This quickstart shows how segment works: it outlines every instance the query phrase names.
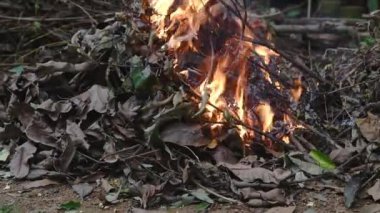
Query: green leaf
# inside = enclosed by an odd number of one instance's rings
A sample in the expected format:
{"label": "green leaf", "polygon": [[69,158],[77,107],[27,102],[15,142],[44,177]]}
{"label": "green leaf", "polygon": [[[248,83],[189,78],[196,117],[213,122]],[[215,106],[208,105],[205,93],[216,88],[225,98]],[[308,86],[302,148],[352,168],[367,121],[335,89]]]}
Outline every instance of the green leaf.
{"label": "green leaf", "polygon": [[79,209],[81,205],[80,202],[76,201],[68,201],[68,202],[61,204],[59,208],[64,210],[66,211],[75,210]]}
{"label": "green leaf", "polygon": [[378,0],[368,0],[367,4],[368,6],[368,8],[370,11],[371,12],[376,10],[379,9],[379,4]]}
{"label": "green leaf", "polygon": [[34,21],[33,23],[33,27],[34,31],[38,32],[39,31],[41,30],[41,22],[37,21]]}
{"label": "green leaf", "polygon": [[194,197],[188,194],[185,194],[181,196],[182,199],[173,203],[172,203],[170,207],[173,208],[178,208],[190,205],[190,204],[194,203],[195,199]]}
{"label": "green leaf", "polygon": [[333,161],[329,158],[329,156],[317,150],[311,150],[309,154],[320,167],[328,170],[332,170],[336,168],[336,166]]}
{"label": "green leaf", "polygon": [[205,190],[201,189],[196,189],[198,190],[194,190],[190,191],[190,194],[194,196],[196,198],[202,201],[204,201],[208,203],[213,204],[214,202],[208,195],[208,194]]}
{"label": "green leaf", "polygon": [[15,67],[10,69],[9,71],[18,75],[21,75],[24,70],[24,66],[22,65],[17,66]]}
{"label": "green leaf", "polygon": [[298,9],[295,9],[291,10],[286,13],[286,17],[293,18],[294,18],[300,15],[301,13],[302,12]]}
{"label": "green leaf", "polygon": [[361,46],[368,46],[368,47],[372,46],[376,44],[376,39],[372,38],[374,37],[369,36],[367,37],[362,38],[360,42]]}
{"label": "green leaf", "polygon": [[0,213],[10,213],[14,212],[14,206],[12,205],[3,205],[5,206],[0,206]]}
{"label": "green leaf", "polygon": [[132,83],[135,89],[135,90],[144,91],[150,89],[154,82],[154,77],[149,66],[144,67],[142,60],[137,56],[133,56],[133,57],[129,59],[131,66],[130,70]]}
{"label": "green leaf", "polygon": [[198,212],[204,212],[210,205],[210,204],[206,202],[202,202],[198,204],[195,208],[197,211]]}

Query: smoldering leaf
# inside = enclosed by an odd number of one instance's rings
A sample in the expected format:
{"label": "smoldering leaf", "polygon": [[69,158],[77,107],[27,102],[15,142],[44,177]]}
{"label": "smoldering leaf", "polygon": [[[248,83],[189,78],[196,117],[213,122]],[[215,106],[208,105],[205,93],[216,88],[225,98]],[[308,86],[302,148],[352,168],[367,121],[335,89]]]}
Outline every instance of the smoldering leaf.
{"label": "smoldering leaf", "polygon": [[15,178],[20,179],[25,177],[28,175],[30,168],[29,161],[37,150],[37,148],[29,141],[16,148],[16,151],[9,165],[10,167],[11,174],[15,176]]}

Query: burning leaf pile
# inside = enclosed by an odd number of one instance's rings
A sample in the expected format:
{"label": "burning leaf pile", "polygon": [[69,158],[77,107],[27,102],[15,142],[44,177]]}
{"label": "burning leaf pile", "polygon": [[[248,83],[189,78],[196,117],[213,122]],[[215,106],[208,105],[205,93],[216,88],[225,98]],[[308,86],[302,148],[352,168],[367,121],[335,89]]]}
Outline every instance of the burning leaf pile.
{"label": "burning leaf pile", "polygon": [[[355,69],[348,66],[337,67],[334,71],[347,74],[329,73],[334,63],[323,67],[326,79],[309,78],[310,88],[318,88],[301,99],[305,86],[301,76],[313,77],[301,62],[293,61],[294,67],[283,59],[291,60],[290,56],[275,49],[265,22],[257,18],[247,4],[236,1],[192,0],[151,0],[134,2],[126,7],[126,12],[120,12],[91,28],[78,30],[64,48],[55,49],[56,53],[46,58],[40,58],[34,66],[20,66],[0,71],[0,176],[32,181],[28,187],[53,185],[61,181],[69,182],[82,199],[100,187],[103,192],[103,201],[108,204],[115,204],[128,197],[137,198],[136,207],[153,208],[164,205],[175,207],[196,203],[212,206],[217,202],[227,202],[255,207],[289,206],[288,211],[294,211],[294,188],[312,188],[315,180],[333,177],[346,183],[346,206],[351,206],[358,191],[357,184],[367,179],[368,173],[355,179],[357,171],[349,171],[346,166],[363,157],[366,149],[371,158],[378,148],[370,143],[378,143],[378,116],[370,113],[365,119],[362,113],[377,105],[373,102],[352,116],[342,106],[350,108],[350,113],[359,107],[355,100],[342,93],[339,100],[322,108],[320,99],[332,94],[321,90],[327,85],[334,89],[332,93],[343,91],[344,88],[366,89],[365,84],[352,85],[350,74],[344,71]],[[332,138],[325,130],[340,122],[345,124],[336,128],[342,134]],[[378,72],[372,71],[368,81],[378,80]],[[367,51],[368,58],[378,52],[376,48]],[[371,60],[371,69],[375,70],[380,65]],[[358,57],[354,54],[344,59],[351,60]],[[355,144],[346,134],[351,131]],[[370,103],[376,100],[376,94],[372,94]],[[377,197],[371,188],[370,195]],[[369,67],[362,63],[363,70]]]}
{"label": "burning leaf pile", "polygon": [[[254,18],[232,1],[226,3],[222,1],[182,1],[184,2],[152,0],[150,4],[156,13],[150,17],[159,38],[167,40],[165,47],[175,55],[175,69],[201,97],[199,110],[196,115],[202,114],[208,120],[216,124],[210,126],[214,137],[220,135],[227,117],[237,120],[236,127],[242,140],[247,146],[254,140],[260,140],[263,134],[268,133],[279,139],[287,139],[293,124],[287,114],[291,102],[298,102],[303,89],[298,87],[296,92],[270,74],[281,75],[281,73],[277,66],[277,53],[267,47],[252,43],[255,39],[267,41],[268,35],[263,21]],[[235,6],[236,10],[229,10]]]}

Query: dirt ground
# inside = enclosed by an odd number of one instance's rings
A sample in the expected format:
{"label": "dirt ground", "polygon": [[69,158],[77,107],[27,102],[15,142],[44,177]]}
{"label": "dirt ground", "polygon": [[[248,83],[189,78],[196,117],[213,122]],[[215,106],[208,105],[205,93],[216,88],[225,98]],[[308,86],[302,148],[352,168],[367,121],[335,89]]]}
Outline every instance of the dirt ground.
{"label": "dirt ground", "polygon": [[[59,205],[72,200],[76,201],[80,201],[78,195],[67,185],[60,185],[48,186],[41,188],[37,188],[26,191],[22,189],[22,182],[5,181],[1,179],[0,184],[0,213],[7,212],[3,210],[5,206],[12,205],[12,209],[9,213],[18,212],[22,213],[53,212],[65,212],[58,209]],[[343,195],[338,193],[334,190],[327,189],[319,192],[303,190],[298,194],[294,196],[296,208],[295,212],[300,213],[306,212],[309,213],[320,212],[324,213],[331,212],[341,213],[350,212],[360,212],[360,207],[371,201],[359,202],[352,210],[347,210],[344,205]],[[96,188],[92,193],[81,202],[81,207],[79,212],[89,212],[93,213],[100,212],[134,212],[134,207],[138,207],[138,202],[132,199],[124,200],[120,203],[112,205],[107,205],[101,198],[101,188]],[[227,204],[214,204],[209,210],[209,212],[264,212],[268,209],[256,209],[245,206],[239,206]],[[196,206],[187,206],[179,209],[161,210],[155,212],[200,212]],[[281,211],[272,211],[275,212],[283,212]]]}

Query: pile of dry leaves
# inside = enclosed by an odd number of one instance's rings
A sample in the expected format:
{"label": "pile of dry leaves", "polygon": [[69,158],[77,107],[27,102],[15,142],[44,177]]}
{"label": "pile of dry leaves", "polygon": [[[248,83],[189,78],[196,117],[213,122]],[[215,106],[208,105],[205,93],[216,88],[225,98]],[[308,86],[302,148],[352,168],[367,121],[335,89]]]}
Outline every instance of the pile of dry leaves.
{"label": "pile of dry leaves", "polygon": [[[121,12],[90,29],[79,30],[71,38],[70,42],[50,57],[41,59],[33,66],[20,65],[0,72],[0,177],[31,181],[27,188],[49,185],[59,180],[68,182],[82,198],[91,193],[96,186],[104,189],[104,203],[116,203],[128,197],[136,198],[138,207],[151,208],[163,205],[180,206],[195,203],[202,203],[208,206],[216,202],[228,202],[256,207],[293,206],[299,188],[329,187],[319,182],[330,179],[337,189],[344,187],[346,206],[351,207],[358,193],[364,188],[374,184],[378,174],[380,127],[379,117],[376,110],[379,106],[379,46],[369,49],[327,51],[325,56],[316,67],[328,84],[318,84],[313,80],[305,80],[307,90],[294,117],[302,126],[291,138],[291,145],[283,147],[285,151],[280,153],[258,143],[246,157],[235,134],[227,134],[222,143],[215,145],[205,132],[202,120],[192,118],[198,110],[198,104],[188,91],[187,85],[181,83],[173,72],[173,57],[159,47],[164,43],[153,35],[149,24],[138,18],[142,12],[139,0],[130,5],[128,12]],[[367,193],[379,201],[379,180]],[[151,48],[157,49],[153,54]]]}

